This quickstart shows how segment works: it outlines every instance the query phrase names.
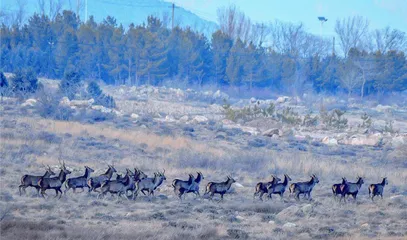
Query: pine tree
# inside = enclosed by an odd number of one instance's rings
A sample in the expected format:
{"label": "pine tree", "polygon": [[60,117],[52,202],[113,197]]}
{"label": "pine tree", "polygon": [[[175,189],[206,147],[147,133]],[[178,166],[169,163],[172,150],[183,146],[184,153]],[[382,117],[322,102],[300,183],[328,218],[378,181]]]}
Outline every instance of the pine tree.
{"label": "pine tree", "polygon": [[214,74],[215,82],[219,83],[223,83],[227,82],[226,70],[227,64],[226,62],[229,55],[229,52],[233,44],[233,40],[225,34],[219,30],[212,34],[212,44],[213,62]]}

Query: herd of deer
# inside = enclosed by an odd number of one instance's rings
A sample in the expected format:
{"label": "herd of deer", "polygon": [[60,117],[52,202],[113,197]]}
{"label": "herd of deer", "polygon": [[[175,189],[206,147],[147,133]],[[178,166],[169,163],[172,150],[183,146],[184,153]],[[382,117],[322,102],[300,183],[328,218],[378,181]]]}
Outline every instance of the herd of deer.
{"label": "herd of deer", "polygon": [[[99,193],[98,199],[109,193],[116,195],[119,199],[123,194],[134,201],[141,191],[145,196],[147,192],[149,198],[154,195],[154,191],[166,180],[165,171],[161,172],[156,172],[153,177],[148,177],[144,172],[137,168],[133,172],[128,168],[124,176],[119,175],[114,167],[109,164],[106,173],[93,177],[89,177],[94,170],[86,165],[84,175],[78,177],[66,179],[67,175],[71,173],[66,167],[63,162],[58,176],[50,177],[55,174],[48,165],[45,174],[41,176],[25,175],[21,178],[21,184],[19,188],[20,195],[28,187],[35,187],[39,196],[45,197],[45,190],[54,189],[57,197],[61,198],[62,194],[61,188],[65,184],[64,195],[72,188],[74,193],[78,189],[88,188],[89,193],[94,191]],[[279,177],[272,175],[272,180],[268,182],[259,182],[255,188],[254,199],[258,196],[261,201],[264,194],[271,199],[273,194],[278,194],[282,198],[288,184],[291,178],[285,173],[283,183]],[[200,198],[199,188],[200,182],[205,178],[201,172],[197,172],[197,176],[190,174],[188,180],[183,180],[177,179],[173,180],[172,185],[175,194],[181,199],[187,193],[193,193]],[[340,195],[339,202],[343,199],[346,203],[345,197],[350,195],[355,199],[361,187],[364,182],[362,177],[358,177],[357,182],[353,183],[346,180],[346,178],[342,178],[342,182],[332,186],[332,191],[335,198]],[[308,182],[298,182],[290,184],[289,189],[290,193],[297,201],[302,193],[309,200],[311,200],[311,193],[314,187],[320,180],[314,174]],[[205,195],[209,194],[211,200],[215,194],[220,194],[222,201],[224,195],[236,181],[229,175],[225,182],[209,182],[206,187]],[[381,196],[382,199],[384,187],[389,183],[384,177],[382,182],[377,184],[371,184],[368,189],[369,191],[369,197],[373,200],[375,196]],[[117,175],[116,179],[112,181],[112,177],[115,172]]]}

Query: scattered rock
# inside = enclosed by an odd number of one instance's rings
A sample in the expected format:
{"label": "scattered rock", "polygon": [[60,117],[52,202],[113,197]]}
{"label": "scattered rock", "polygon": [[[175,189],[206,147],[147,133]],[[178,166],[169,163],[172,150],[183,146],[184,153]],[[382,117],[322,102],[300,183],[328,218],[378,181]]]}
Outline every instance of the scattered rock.
{"label": "scattered rock", "polygon": [[256,101],[256,98],[252,97],[251,99],[250,97],[250,103],[256,103],[257,99]]}
{"label": "scattered rock", "polygon": [[135,113],[133,113],[129,116],[134,119],[138,119],[139,117],[139,115]]}
{"label": "scattered rock", "polygon": [[36,99],[28,99],[23,103],[22,102],[21,107],[34,107],[36,105],[37,101]]}
{"label": "scattered rock", "polygon": [[196,124],[197,123],[204,123],[208,122],[208,118],[204,116],[200,115],[196,116],[193,118],[193,120]]}
{"label": "scattered rock", "polygon": [[263,136],[271,137],[276,136],[280,137],[281,135],[282,137],[282,131],[280,129],[276,128],[272,128],[272,129],[267,130],[262,133]]}
{"label": "scattered rock", "polygon": [[235,217],[237,218],[236,219],[240,221],[246,220],[245,219],[245,218],[239,215]]}
{"label": "scattered rock", "polygon": [[378,133],[374,133],[376,134],[368,135],[354,135],[347,139],[343,139],[340,143],[348,145],[359,145],[376,146],[380,146],[381,143],[383,138],[382,134]]}
{"label": "scattered rock", "polygon": [[71,100],[69,103],[71,107],[72,107],[87,108],[91,107],[94,102],[94,101],[93,97],[92,99],[86,100]]}
{"label": "scattered rock", "polygon": [[280,96],[282,97],[278,97],[276,101],[276,103],[284,103],[290,100],[291,98],[287,96]]}
{"label": "scattered rock", "polygon": [[369,224],[367,223],[365,223],[360,226],[363,228],[369,228]]}
{"label": "scattered rock", "polygon": [[401,136],[395,136],[397,137],[393,137],[391,140],[391,143],[392,147],[398,147],[403,146],[406,142],[406,141],[405,137]]}
{"label": "scattered rock", "polygon": [[190,118],[186,115],[182,116],[179,120],[183,122],[187,122],[189,119]]}
{"label": "scattered rock", "polygon": [[226,95],[228,94],[222,92],[219,90],[217,90],[213,95],[213,99],[216,100],[227,100],[229,99],[229,95]]}
{"label": "scattered rock", "polygon": [[303,211],[303,213],[308,215],[312,213],[314,208],[312,204],[307,204],[302,207],[301,206],[301,210]]}
{"label": "scattered rock", "polygon": [[97,105],[93,105],[92,104],[91,109],[101,111],[99,112],[108,113],[112,113],[113,111],[112,109],[104,107],[105,106]]}
{"label": "scattered rock", "polygon": [[295,223],[288,222],[284,224],[283,227],[284,228],[293,228],[297,226]]}
{"label": "scattered rock", "polygon": [[275,225],[275,221],[271,220],[267,223],[274,225]]}
{"label": "scattered rock", "polygon": [[338,141],[334,138],[329,137],[325,137],[322,139],[322,143],[326,144],[327,145],[334,146],[338,145]]}

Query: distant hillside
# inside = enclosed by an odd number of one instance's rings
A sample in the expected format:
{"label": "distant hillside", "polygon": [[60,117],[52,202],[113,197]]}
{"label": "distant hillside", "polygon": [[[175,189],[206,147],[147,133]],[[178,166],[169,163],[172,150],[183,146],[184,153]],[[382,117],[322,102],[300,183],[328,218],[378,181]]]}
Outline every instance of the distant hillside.
{"label": "distant hillside", "polygon": [[[171,27],[171,23],[172,3],[159,0],[88,0],[88,16],[93,15],[96,21],[100,22],[108,15],[115,17],[118,23],[126,27],[131,23],[138,25],[146,21],[147,17],[151,15],[157,16],[165,20],[168,27]],[[202,32],[208,35],[212,33],[217,27],[217,23],[203,19],[195,14],[181,7],[175,7],[175,25],[179,25],[183,27],[190,26],[195,30]],[[36,0],[25,1],[25,16],[26,20],[35,12],[39,12],[39,7]],[[18,7],[16,0],[1,0],[1,8],[3,12],[10,13],[15,12]],[[76,12],[76,6],[77,0],[63,0],[63,9],[68,9]],[[82,4],[80,11],[80,17],[83,21],[85,17],[85,11],[84,0],[81,0]],[[49,10],[49,6],[45,6],[46,12]]]}

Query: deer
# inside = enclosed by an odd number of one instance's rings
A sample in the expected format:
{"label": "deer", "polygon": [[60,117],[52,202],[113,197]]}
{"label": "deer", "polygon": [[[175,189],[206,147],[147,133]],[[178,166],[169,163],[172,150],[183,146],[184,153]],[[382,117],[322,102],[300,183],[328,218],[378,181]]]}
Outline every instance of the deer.
{"label": "deer", "polygon": [[37,192],[37,195],[40,196],[40,186],[38,185],[38,181],[42,178],[48,178],[55,174],[52,170],[49,165],[47,165],[46,170],[46,172],[41,176],[28,175],[28,174],[22,176],[21,180],[21,184],[19,185],[19,189],[20,197],[22,194],[22,189],[26,194],[26,188],[28,187],[32,187],[36,188]]}
{"label": "deer", "polygon": [[90,191],[100,192],[95,189],[101,187],[101,185],[104,181],[109,180],[110,180],[113,174],[113,173],[117,172],[115,168],[111,165],[108,165],[108,169],[105,173],[98,176],[89,178],[87,182],[88,188],[89,186],[88,193],[92,192]]}
{"label": "deer", "polygon": [[45,178],[41,178],[38,182],[39,187],[40,185],[41,193],[41,194],[44,199],[46,194],[45,191],[49,189],[54,189],[56,193],[55,199],[57,197],[59,192],[59,199],[61,198],[62,194],[61,188],[66,179],[66,176],[71,173],[66,167],[64,162],[63,162],[59,175],[56,177]]}
{"label": "deer", "polygon": [[172,185],[174,189],[174,193],[178,196],[181,201],[182,199],[182,195],[191,188],[193,183],[195,180],[194,176],[191,174],[189,174],[189,179],[185,181],[186,180],[175,179],[173,180]]}
{"label": "deer", "polygon": [[134,172],[133,179],[131,179],[130,183],[126,191],[126,196],[128,197],[127,193],[129,192],[127,191],[131,191],[132,194],[131,199],[135,200],[136,183],[137,182],[143,179],[147,178],[147,175],[142,171],[137,168],[134,168]]}
{"label": "deer", "polygon": [[371,196],[371,200],[374,201],[374,197],[380,195],[382,200],[383,198],[383,193],[385,185],[388,185],[388,182],[387,177],[384,177],[381,183],[373,184],[372,184],[368,187],[369,193],[369,199]]}
{"label": "deer", "polygon": [[200,197],[199,188],[200,183],[204,178],[203,174],[201,172],[197,172],[197,176],[188,190],[184,189],[185,193],[195,193],[196,197]]}
{"label": "deer", "polygon": [[319,179],[313,174],[311,177],[310,181],[306,182],[302,182],[292,183],[289,188],[290,192],[290,195],[295,195],[295,199],[298,201],[300,200],[299,197],[300,194],[304,194],[304,198],[306,196],[308,196],[308,200],[311,200],[311,193],[313,189],[314,186],[318,183],[319,183]]}
{"label": "deer", "polygon": [[165,170],[162,172],[160,172],[154,173],[154,177],[152,178],[145,178],[140,180],[136,182],[136,191],[134,199],[138,196],[139,192],[144,190],[147,191],[148,191],[148,195],[151,201],[151,196],[154,196],[154,190],[156,190],[163,182],[166,178],[164,174],[165,174]]}
{"label": "deer", "polygon": [[340,186],[341,194],[340,202],[343,198],[344,202],[346,202],[345,195],[352,195],[352,196],[356,202],[356,200],[357,194],[361,187],[364,182],[362,177],[358,176],[357,181],[356,183],[347,182],[344,184]]}
{"label": "deer", "polygon": [[338,195],[341,195],[342,194],[341,187],[343,185],[347,183],[347,181],[345,177],[343,177],[342,180],[342,182],[337,184],[333,184],[332,186],[332,190],[334,198],[336,199]]}
{"label": "deer", "polygon": [[107,180],[103,182],[101,186],[101,190],[97,198],[101,198],[103,196],[108,192],[110,192],[113,196],[113,194],[117,194],[117,199],[119,199],[120,198],[122,194],[126,194],[134,175],[130,175],[133,173],[131,171],[127,171],[126,175],[122,178],[119,180]]}
{"label": "deer", "polygon": [[78,188],[82,189],[82,193],[83,192],[85,187],[87,187],[89,190],[89,185],[88,187],[87,182],[89,178],[91,173],[95,171],[91,168],[87,166],[85,166],[85,171],[84,175],[77,177],[73,178],[69,178],[65,183],[65,188],[64,194],[65,194],[72,188],[74,193],[76,193],[76,189]]}
{"label": "deer", "polygon": [[268,187],[268,195],[271,200],[271,194],[276,194],[280,195],[280,198],[283,199],[283,195],[285,191],[289,181],[291,181],[291,178],[286,174],[284,174],[284,179],[282,183],[277,183]]}
{"label": "deer", "polygon": [[225,193],[229,190],[232,184],[236,182],[231,176],[227,176],[227,180],[224,182],[209,182],[206,187],[206,191],[205,191],[204,195],[206,195],[210,193],[210,200],[212,200],[215,193],[220,194],[221,196],[221,200],[219,201],[223,201],[223,197]]}
{"label": "deer", "polygon": [[278,183],[281,179],[271,174],[272,180],[268,182],[261,182],[257,183],[255,188],[255,192],[253,196],[253,200],[254,200],[256,196],[260,195],[259,198],[262,202],[263,201],[262,196],[263,198],[263,195],[268,193],[268,188]]}

